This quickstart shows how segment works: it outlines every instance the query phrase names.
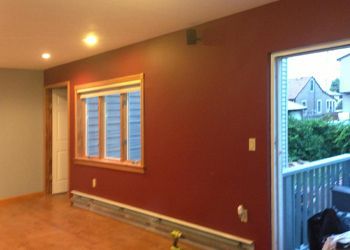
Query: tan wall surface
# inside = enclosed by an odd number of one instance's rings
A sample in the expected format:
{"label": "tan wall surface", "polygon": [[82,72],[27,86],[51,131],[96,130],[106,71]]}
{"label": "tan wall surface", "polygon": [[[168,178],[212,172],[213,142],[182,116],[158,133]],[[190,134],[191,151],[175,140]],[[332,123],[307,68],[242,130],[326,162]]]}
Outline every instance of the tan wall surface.
{"label": "tan wall surface", "polygon": [[4,69],[0,69],[0,199],[36,192],[43,191],[43,107],[43,71]]}

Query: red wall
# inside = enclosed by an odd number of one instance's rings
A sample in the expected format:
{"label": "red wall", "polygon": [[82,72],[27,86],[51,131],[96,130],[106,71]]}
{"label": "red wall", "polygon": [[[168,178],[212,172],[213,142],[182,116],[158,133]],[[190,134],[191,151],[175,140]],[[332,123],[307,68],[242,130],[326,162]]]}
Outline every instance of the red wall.
{"label": "red wall", "polygon": [[[251,239],[256,242],[256,249],[271,249],[270,144],[270,77],[269,72],[271,52],[347,38],[350,33],[350,2],[346,0],[329,1],[285,0],[199,26],[197,30],[202,40],[197,46],[187,46],[185,40],[185,31],[181,31],[82,60],[45,70],[45,84],[69,80],[73,85],[144,72],[145,77],[145,164],[147,171],[142,175],[73,165],[71,171],[71,189],[77,190],[111,199]],[[236,215],[236,206],[242,202],[249,210],[249,223],[241,224]],[[257,137],[257,152],[248,152],[248,137]],[[91,189],[91,180],[97,177],[97,189]],[[71,113],[71,127],[74,128],[74,113]],[[70,131],[72,139],[75,131]],[[74,141],[71,146],[73,156]]]}

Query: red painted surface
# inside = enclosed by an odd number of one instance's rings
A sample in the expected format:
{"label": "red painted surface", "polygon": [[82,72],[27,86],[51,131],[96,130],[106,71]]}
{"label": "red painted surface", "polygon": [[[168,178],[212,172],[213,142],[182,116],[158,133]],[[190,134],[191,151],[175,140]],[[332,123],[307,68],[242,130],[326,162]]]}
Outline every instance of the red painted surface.
{"label": "red painted surface", "polygon": [[[73,85],[144,72],[145,76],[145,165],[148,169],[144,175],[73,165],[71,171],[71,189],[93,194],[251,239],[256,242],[256,249],[271,249],[270,140],[270,52],[348,38],[350,34],[350,2],[346,0],[329,1],[286,0],[201,25],[197,30],[202,40],[197,46],[186,46],[185,30],[44,71],[46,84],[69,80]],[[249,223],[241,224],[236,215],[236,208],[242,202],[249,210]],[[257,152],[248,152],[248,137],[257,137]],[[97,178],[97,189],[91,189],[91,178]],[[74,128],[74,113],[71,113],[71,127]],[[69,133],[74,139],[74,130]],[[71,149],[73,153],[74,144],[72,140]]]}

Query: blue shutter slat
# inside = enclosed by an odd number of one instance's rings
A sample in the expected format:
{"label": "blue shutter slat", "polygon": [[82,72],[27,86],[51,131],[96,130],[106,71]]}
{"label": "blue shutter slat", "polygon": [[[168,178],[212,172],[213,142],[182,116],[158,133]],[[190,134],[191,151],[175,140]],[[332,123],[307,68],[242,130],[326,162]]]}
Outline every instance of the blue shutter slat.
{"label": "blue shutter slat", "polygon": [[[106,131],[105,139],[106,147],[106,157],[120,158],[120,149],[121,147],[120,142],[121,128],[120,120],[121,122],[120,112],[121,114],[120,105],[120,94],[115,95],[110,95],[105,97],[105,101],[106,115],[105,119]],[[137,161],[141,159],[141,116],[140,95],[140,91],[128,93],[128,125],[128,141],[127,146],[128,156],[128,160]],[[87,110],[87,152],[88,156],[99,156],[99,122],[98,99],[97,97],[95,98],[86,98]]]}
{"label": "blue shutter slat", "polygon": [[141,159],[141,118],[140,113],[141,115],[140,96],[140,91],[136,91],[138,92],[134,92],[128,93],[128,158],[129,160],[138,161]]}
{"label": "blue shutter slat", "polygon": [[93,97],[95,98],[87,98],[86,100],[87,116],[87,155],[90,156],[98,156],[99,154],[99,128],[98,123],[99,125],[98,102],[98,97]]}
{"label": "blue shutter slat", "polygon": [[120,158],[120,95],[118,94],[116,95],[110,95],[105,97],[106,115],[106,155],[107,157],[116,158]]}

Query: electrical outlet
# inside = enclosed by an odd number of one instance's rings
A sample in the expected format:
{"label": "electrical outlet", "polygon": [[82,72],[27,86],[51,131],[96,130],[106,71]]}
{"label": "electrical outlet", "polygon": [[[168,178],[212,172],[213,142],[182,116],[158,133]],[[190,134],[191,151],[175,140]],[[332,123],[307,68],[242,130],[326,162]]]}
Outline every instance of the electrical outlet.
{"label": "electrical outlet", "polygon": [[96,178],[93,178],[92,181],[92,187],[95,188],[96,188],[97,183]]}
{"label": "electrical outlet", "polygon": [[247,223],[248,221],[248,210],[249,209],[245,208],[242,204],[238,206],[237,209],[237,213],[239,218],[242,223]]}

